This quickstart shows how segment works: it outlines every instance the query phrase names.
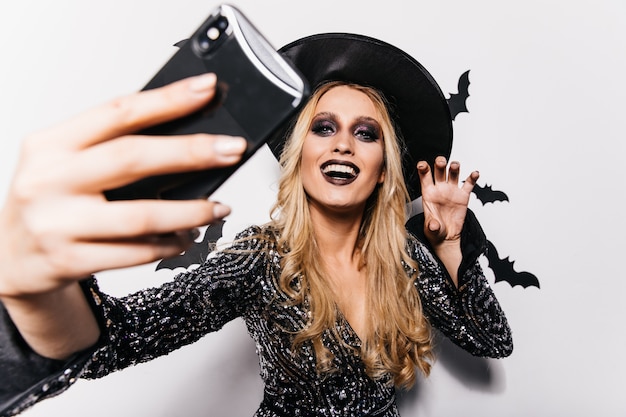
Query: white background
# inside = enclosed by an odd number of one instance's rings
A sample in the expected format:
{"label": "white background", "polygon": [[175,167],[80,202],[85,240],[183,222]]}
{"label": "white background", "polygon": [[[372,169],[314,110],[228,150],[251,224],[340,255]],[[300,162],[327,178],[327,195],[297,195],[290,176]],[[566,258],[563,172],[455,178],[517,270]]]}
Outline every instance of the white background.
{"label": "white background", "polygon": [[[509,256],[518,271],[529,271],[538,277],[542,288],[515,286],[500,281],[493,286],[514,331],[515,352],[505,360],[478,360],[443,341],[438,347],[441,356],[429,379],[421,380],[415,389],[401,396],[402,416],[625,416],[623,376],[626,372],[623,294],[626,287],[624,280],[623,160],[626,148],[622,121],[626,110],[626,3],[622,0],[568,1],[409,1],[320,0],[312,2],[242,0],[236,3],[277,47],[303,36],[328,31],[357,32],[385,40],[409,52],[428,68],[446,93],[456,92],[458,77],[469,68],[471,84],[467,112],[456,117],[453,157],[461,160],[465,172],[479,168],[482,183],[507,193],[510,201],[483,205],[474,198],[470,205],[502,257]],[[188,36],[218,2],[182,0],[175,1],[109,0],[105,2],[4,0],[0,4],[0,103],[1,137],[0,192],[4,196],[17,156],[21,137],[112,97],[138,90],[174,51],[172,44]],[[234,321],[221,331],[164,358],[117,373],[98,381],[79,381],[71,390],[26,412],[25,416],[251,416],[263,395],[254,350],[240,321]],[[249,224],[264,222],[273,199],[278,168],[272,156],[264,150],[219,191],[216,199],[231,204],[234,210],[223,231],[226,239]],[[116,295],[169,279],[172,271],[154,272],[154,264],[100,275],[103,287]]]}

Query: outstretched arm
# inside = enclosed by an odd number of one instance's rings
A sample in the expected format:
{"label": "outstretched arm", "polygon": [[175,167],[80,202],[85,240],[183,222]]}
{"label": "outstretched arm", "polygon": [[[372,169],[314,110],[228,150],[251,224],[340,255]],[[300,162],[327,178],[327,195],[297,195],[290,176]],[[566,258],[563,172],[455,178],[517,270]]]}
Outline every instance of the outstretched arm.
{"label": "outstretched arm", "polygon": [[228,208],[205,200],[183,201],[140,200],[108,202],[102,192],[147,176],[230,165],[238,161],[245,148],[245,139],[203,134],[154,138],[132,134],[138,130],[188,114],[209,102],[214,95],[216,80],[214,75],[208,74],[180,81],[165,87],[123,97],[84,113],[66,122],[33,135],[25,140],[17,169],[4,205],[0,211],[0,298],[23,337],[35,352],[47,357],[62,359],[95,343],[99,336],[99,327],[77,282],[96,272],[144,263],[181,253],[193,240],[190,230],[220,219],[230,212]]}
{"label": "outstretched arm", "polygon": [[424,233],[434,251],[445,267],[454,283],[458,288],[458,270],[462,260],[461,243],[461,235],[471,192],[479,176],[477,171],[472,172],[461,186],[459,186],[460,166],[459,162],[453,161],[447,168],[447,159],[441,156],[436,159],[432,174],[429,164],[424,161],[420,161],[417,166],[422,192],[422,199],[425,219],[424,226]]}

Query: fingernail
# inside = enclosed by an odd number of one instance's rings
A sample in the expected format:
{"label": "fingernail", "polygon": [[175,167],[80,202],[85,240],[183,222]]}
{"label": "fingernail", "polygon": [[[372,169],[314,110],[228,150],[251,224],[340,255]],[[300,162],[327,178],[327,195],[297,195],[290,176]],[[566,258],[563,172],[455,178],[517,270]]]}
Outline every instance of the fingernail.
{"label": "fingernail", "polygon": [[231,210],[228,206],[223,205],[219,203],[215,203],[213,207],[213,215],[218,219],[220,219],[230,214]]}
{"label": "fingernail", "polygon": [[216,79],[216,75],[212,73],[208,73],[193,77],[190,81],[189,86],[190,91],[200,93],[206,92],[213,89],[215,87]]}
{"label": "fingernail", "polygon": [[239,155],[245,151],[247,143],[244,138],[236,137],[219,137],[214,143],[214,151],[218,154],[224,156],[230,156]]}

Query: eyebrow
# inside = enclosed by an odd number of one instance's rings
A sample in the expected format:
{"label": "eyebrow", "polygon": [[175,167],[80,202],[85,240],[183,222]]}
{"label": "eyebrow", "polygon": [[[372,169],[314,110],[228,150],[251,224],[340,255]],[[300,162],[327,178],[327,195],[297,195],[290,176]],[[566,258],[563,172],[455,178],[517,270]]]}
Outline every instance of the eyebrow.
{"label": "eyebrow", "polygon": [[[327,118],[331,119],[335,121],[340,118],[334,113],[332,112],[321,112],[314,115],[314,116],[312,120],[315,120],[321,118]],[[362,122],[367,122],[375,124],[379,129],[381,126],[377,119],[367,116],[359,116],[354,119],[357,123]]]}
{"label": "eyebrow", "polygon": [[381,127],[379,121],[376,119],[372,117],[366,116],[361,116],[356,119],[359,122],[368,122],[374,124],[379,128]]}
{"label": "eyebrow", "polygon": [[337,119],[337,115],[335,113],[329,112],[321,112],[314,115],[313,120],[320,118],[329,118],[335,120]]}

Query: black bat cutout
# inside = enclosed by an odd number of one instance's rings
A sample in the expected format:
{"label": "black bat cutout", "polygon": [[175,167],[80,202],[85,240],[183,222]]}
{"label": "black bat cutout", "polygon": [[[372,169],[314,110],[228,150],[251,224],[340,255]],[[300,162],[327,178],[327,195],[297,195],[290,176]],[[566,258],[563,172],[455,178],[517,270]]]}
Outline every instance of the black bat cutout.
{"label": "black bat cutout", "polygon": [[492,189],[491,185],[480,186],[476,183],[472,191],[481,202],[483,206],[487,203],[493,203],[497,201],[509,201],[508,196],[504,192]]}
{"label": "black bat cutout", "polygon": [[173,270],[180,267],[187,269],[192,265],[197,264],[202,264],[206,259],[209,253],[215,250],[217,245],[217,241],[222,237],[222,232],[224,221],[219,222],[208,226],[201,242],[194,242],[188,250],[175,257],[161,260],[156,267],[156,270],[165,269]]}
{"label": "black bat cutout", "polygon": [[536,276],[528,272],[516,272],[513,267],[515,261],[510,261],[508,255],[506,258],[500,259],[497,251],[493,243],[487,240],[487,251],[486,256],[488,260],[489,267],[494,272],[495,282],[499,282],[504,281],[509,283],[512,287],[519,285],[525,288],[533,286],[540,288],[539,282]]}
{"label": "black bat cutout", "polygon": [[469,79],[469,75],[470,69],[460,76],[458,83],[458,93],[450,93],[450,97],[447,100],[448,105],[451,115],[453,121],[457,115],[462,112],[469,112],[466,106],[466,99],[470,96],[469,91],[469,87],[470,83]]}

